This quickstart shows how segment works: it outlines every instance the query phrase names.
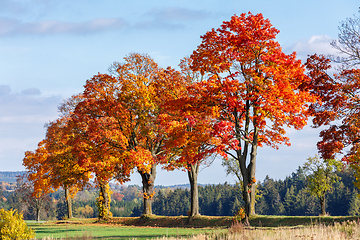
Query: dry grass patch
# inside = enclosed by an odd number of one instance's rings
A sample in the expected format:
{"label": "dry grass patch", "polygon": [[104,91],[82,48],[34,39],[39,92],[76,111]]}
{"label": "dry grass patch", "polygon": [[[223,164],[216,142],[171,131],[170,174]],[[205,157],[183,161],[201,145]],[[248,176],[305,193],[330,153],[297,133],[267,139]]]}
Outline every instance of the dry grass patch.
{"label": "dry grass patch", "polygon": [[242,224],[235,224],[229,229],[228,233],[224,233],[208,235],[201,234],[190,238],[159,238],[165,240],[178,240],[182,239],[195,240],[236,240],[240,239],[245,240],[270,240],[293,239],[331,240],[360,239],[360,223],[353,221],[348,221],[341,223],[336,223],[332,226],[323,224],[310,226],[294,227],[261,228],[249,227],[243,227]]}

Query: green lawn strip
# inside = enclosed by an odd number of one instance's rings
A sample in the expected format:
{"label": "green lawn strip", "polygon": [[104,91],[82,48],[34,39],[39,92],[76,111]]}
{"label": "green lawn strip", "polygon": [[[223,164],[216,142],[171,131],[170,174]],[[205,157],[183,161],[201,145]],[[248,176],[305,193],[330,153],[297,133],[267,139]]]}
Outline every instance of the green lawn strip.
{"label": "green lawn strip", "polygon": [[[75,237],[90,236],[94,238],[105,239],[103,238],[126,239],[130,239],[134,238],[141,239],[158,238],[156,237],[171,236],[175,237],[178,236],[190,236],[199,234],[204,233],[212,233],[216,230],[209,228],[206,229],[202,228],[169,228],[147,227],[131,227],[127,226],[105,225],[85,225],[79,224],[75,225],[71,224],[60,224],[56,225],[44,224],[29,224],[35,230],[37,239],[41,239],[46,237],[61,238]],[[218,231],[227,231],[225,230],[217,230]]]}

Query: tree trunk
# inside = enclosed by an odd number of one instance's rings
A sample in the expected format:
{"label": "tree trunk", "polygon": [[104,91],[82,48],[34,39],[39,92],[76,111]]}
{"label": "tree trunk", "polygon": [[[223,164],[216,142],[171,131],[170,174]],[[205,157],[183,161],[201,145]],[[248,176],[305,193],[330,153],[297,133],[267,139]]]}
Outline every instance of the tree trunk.
{"label": "tree trunk", "polygon": [[[249,174],[249,179],[248,177],[250,188],[250,204],[249,215],[254,215],[255,213],[255,204],[256,188],[255,181],[256,183],[255,173],[256,169],[256,165],[257,147],[257,133],[255,138],[254,136],[254,142],[252,146],[252,150],[251,154],[250,161],[248,168]],[[254,131],[257,132],[257,130]]]}
{"label": "tree trunk", "polygon": [[191,218],[197,215],[199,215],[199,207],[198,190],[198,186],[197,181],[199,169],[199,164],[188,164],[188,175],[190,183],[191,189],[190,188],[191,194],[191,205],[189,217]]}
{"label": "tree trunk", "polygon": [[142,178],[143,190],[143,215],[152,215],[152,204],[153,196],[155,193],[154,188],[154,184],[156,176],[156,170],[157,164],[152,164],[151,168],[150,173],[144,173],[140,171],[138,171],[140,174]]}
{"label": "tree trunk", "polygon": [[101,219],[105,219],[111,216],[110,207],[110,201],[108,192],[109,190],[109,183],[100,182],[99,185],[100,193],[99,191],[98,206],[99,214],[98,218]]}
{"label": "tree trunk", "polygon": [[37,201],[36,206],[36,211],[35,209],[36,213],[36,221],[39,222],[40,220],[40,205],[38,201],[40,200],[35,200]]}
{"label": "tree trunk", "polygon": [[240,156],[238,151],[239,161],[240,167],[243,178],[243,197],[245,204],[245,217],[244,221],[245,225],[249,225],[249,217],[255,214],[255,195],[256,187],[255,183],[256,181],[255,177],[256,165],[256,161],[258,138],[258,128],[254,129],[253,141],[251,144],[250,162],[246,167],[247,150],[249,144],[244,144],[244,152]]}
{"label": "tree trunk", "polygon": [[71,197],[68,195],[70,195],[69,193],[69,189],[67,188],[65,188],[65,198],[67,209],[67,216],[69,219],[73,217],[72,212],[72,206]]}
{"label": "tree trunk", "polygon": [[319,197],[321,209],[321,214],[322,216],[326,215],[325,200],[325,194],[321,197]]}

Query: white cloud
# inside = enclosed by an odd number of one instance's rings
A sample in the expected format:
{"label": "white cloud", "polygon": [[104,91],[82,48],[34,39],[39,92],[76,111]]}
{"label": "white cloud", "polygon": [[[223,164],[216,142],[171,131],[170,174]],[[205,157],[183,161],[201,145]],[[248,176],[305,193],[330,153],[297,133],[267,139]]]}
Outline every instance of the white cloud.
{"label": "white cloud", "polygon": [[338,51],[331,46],[330,43],[331,43],[333,39],[325,35],[317,35],[313,36],[309,39],[304,39],[297,42],[293,45],[284,49],[287,52],[293,52],[293,51],[297,52],[297,56],[304,61],[307,59],[308,55],[316,54],[331,55],[338,55]]}
{"label": "white cloud", "polygon": [[42,125],[43,124],[50,120],[53,120],[57,115],[57,107],[61,101],[61,97],[57,96],[43,97],[40,90],[36,88],[31,88],[23,90],[21,94],[17,93],[11,93],[11,88],[5,84],[0,87],[0,112],[4,113],[0,116],[0,123],[8,123],[15,122],[20,123],[22,122],[27,123],[31,122],[35,123],[39,123],[39,121],[43,121]]}
{"label": "white cloud", "polygon": [[[90,34],[99,32],[123,29],[140,29],[144,30],[153,29],[161,29],[170,30],[183,29],[191,20],[191,22],[203,20],[210,18],[211,14],[203,10],[193,10],[185,8],[176,7],[160,8],[154,8],[140,15],[140,19],[130,23],[120,17],[110,18],[94,18],[87,21],[77,22],[68,22],[55,19],[51,20],[39,20],[31,21],[32,17],[23,18],[21,14],[15,14],[15,12],[24,12],[26,8],[23,6],[32,5],[29,3],[33,2],[39,9],[40,13],[34,13],[29,15],[39,16],[35,19],[40,19],[42,15],[51,4],[44,0],[44,3],[33,0],[23,5],[11,1],[7,1],[6,8],[12,9],[13,14],[3,14],[0,18],[0,36],[27,35],[71,34]],[[37,8],[31,7],[33,12]],[[55,10],[54,6],[49,9]],[[1,0],[0,2],[0,9],[1,7]]]}
{"label": "white cloud", "polygon": [[59,34],[69,33],[78,34],[87,34],[119,29],[125,28],[129,24],[121,18],[101,18],[93,19],[88,21],[76,23],[77,22],[64,22],[55,20],[49,21],[22,22],[18,20],[6,18],[0,18],[0,36],[26,34],[36,35]]}
{"label": "white cloud", "polygon": [[25,151],[35,149],[38,142],[44,138],[45,134],[44,124],[51,120],[55,120],[58,116],[57,107],[61,101],[61,96],[55,96],[45,97],[41,95],[41,91],[37,88],[29,88],[21,91],[21,94],[11,92],[11,88],[5,84],[0,87],[0,112],[2,113],[0,116],[0,163],[2,167],[2,170],[19,170],[23,156]]}

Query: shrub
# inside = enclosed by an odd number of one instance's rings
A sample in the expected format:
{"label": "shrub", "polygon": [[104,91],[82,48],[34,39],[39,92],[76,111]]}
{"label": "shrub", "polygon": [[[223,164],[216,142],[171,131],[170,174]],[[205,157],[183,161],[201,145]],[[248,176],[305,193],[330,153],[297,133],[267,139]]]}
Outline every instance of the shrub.
{"label": "shrub", "polygon": [[23,219],[23,215],[17,212],[17,210],[11,210],[7,211],[4,209],[0,209],[0,239],[4,240],[21,239],[30,239],[35,237],[35,234],[33,230],[27,226],[27,225]]}
{"label": "shrub", "polygon": [[245,209],[246,208],[242,207],[236,212],[235,217],[235,219],[236,221],[241,222],[245,219],[246,215],[244,214],[246,214]]}

